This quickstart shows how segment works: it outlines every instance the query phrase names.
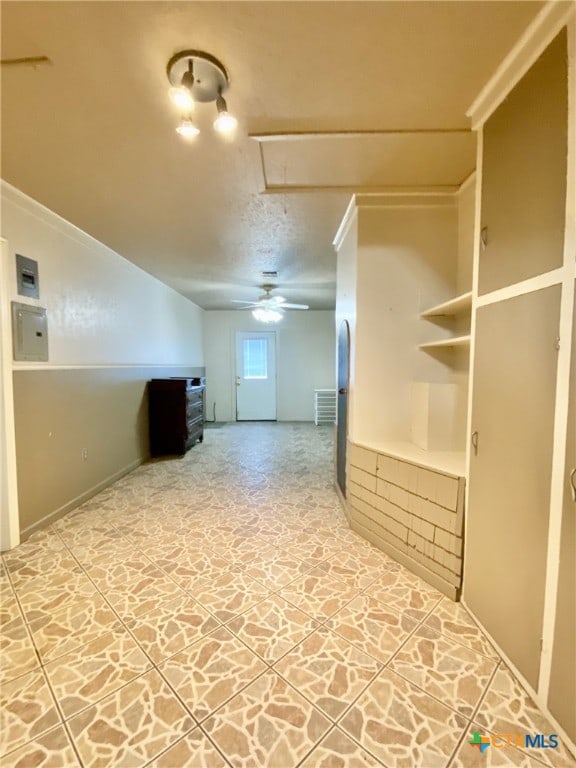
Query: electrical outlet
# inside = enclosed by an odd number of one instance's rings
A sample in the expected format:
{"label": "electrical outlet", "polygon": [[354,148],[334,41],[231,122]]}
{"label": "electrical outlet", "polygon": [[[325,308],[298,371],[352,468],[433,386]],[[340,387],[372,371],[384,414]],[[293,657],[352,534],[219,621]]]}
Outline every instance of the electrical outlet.
{"label": "electrical outlet", "polygon": [[88,460],[88,453],[86,448],[82,448],[84,449],[81,449],[81,457],[83,462],[87,462]]}

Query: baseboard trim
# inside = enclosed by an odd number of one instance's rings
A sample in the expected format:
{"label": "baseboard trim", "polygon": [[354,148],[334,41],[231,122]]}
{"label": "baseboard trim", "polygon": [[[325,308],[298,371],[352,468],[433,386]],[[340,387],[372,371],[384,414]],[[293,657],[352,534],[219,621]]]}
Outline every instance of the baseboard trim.
{"label": "baseboard trim", "polygon": [[20,534],[21,542],[25,541],[28,538],[36,531],[44,528],[51,523],[59,519],[115,482],[143,464],[147,460],[144,458],[139,458],[115,473],[107,477],[81,494],[29,526],[21,530]]}

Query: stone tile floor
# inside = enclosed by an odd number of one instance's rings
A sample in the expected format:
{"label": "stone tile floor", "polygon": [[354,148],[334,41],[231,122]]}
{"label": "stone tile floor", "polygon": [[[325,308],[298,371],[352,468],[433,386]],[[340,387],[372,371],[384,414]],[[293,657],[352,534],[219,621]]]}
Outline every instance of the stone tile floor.
{"label": "stone tile floor", "polygon": [[450,601],[348,529],[332,480],[332,429],[305,424],[232,424],[205,433],[205,441],[181,459],[156,461],[143,466],[1,558],[0,757],[2,768],[60,767],[253,768],[367,768],[471,768],[509,766],[561,768],[575,764],[567,750],[476,749],[468,743],[474,733],[554,732],[461,606]]}

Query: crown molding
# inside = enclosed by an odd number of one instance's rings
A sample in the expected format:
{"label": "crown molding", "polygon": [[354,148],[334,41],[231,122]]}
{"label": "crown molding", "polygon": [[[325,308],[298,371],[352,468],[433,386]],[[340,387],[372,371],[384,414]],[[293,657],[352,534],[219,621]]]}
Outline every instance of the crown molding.
{"label": "crown molding", "polygon": [[566,24],[576,11],[576,0],[550,0],[526,29],[520,38],[501,63],[494,74],[486,84],[466,113],[471,121],[472,129],[477,130],[482,126]]}
{"label": "crown molding", "polygon": [[357,218],[357,204],[356,197],[354,194],[350,200],[343,218],[334,237],[332,244],[336,251],[338,251],[350,228]]}

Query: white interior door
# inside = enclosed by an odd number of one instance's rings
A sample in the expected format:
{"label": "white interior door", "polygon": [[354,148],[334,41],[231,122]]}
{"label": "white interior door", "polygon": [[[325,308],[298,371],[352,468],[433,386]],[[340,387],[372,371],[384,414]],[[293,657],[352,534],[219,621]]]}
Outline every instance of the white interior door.
{"label": "white interior door", "polygon": [[276,420],[276,363],[275,332],[237,332],[236,337],[236,416],[238,421],[269,420]]}

